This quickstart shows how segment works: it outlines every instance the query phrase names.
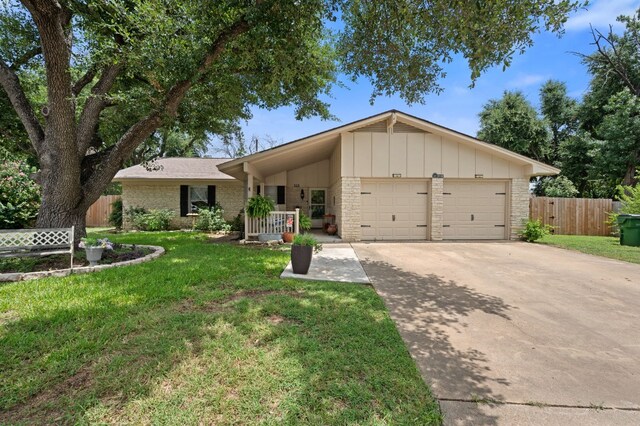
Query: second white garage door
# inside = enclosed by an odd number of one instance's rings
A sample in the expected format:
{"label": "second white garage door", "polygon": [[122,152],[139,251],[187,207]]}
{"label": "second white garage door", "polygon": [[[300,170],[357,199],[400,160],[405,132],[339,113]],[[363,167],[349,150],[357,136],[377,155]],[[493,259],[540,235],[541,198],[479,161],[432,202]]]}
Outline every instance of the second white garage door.
{"label": "second white garage door", "polygon": [[506,193],[506,182],[482,181],[450,181],[444,180],[444,200],[443,235],[444,239],[505,239]]}
{"label": "second white garage door", "polygon": [[363,179],[361,185],[361,235],[363,240],[426,240],[428,233],[428,219],[429,181],[388,179],[380,180],[373,180]]}

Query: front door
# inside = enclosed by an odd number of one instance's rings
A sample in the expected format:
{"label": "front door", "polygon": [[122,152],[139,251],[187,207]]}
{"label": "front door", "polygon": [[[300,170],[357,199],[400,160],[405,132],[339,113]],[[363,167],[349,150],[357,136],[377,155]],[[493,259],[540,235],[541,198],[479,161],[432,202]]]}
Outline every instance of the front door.
{"label": "front door", "polygon": [[310,210],[309,215],[311,219],[312,224],[312,228],[323,228],[323,223],[324,217],[326,210],[326,189],[319,189],[310,189],[310,204],[309,206]]}

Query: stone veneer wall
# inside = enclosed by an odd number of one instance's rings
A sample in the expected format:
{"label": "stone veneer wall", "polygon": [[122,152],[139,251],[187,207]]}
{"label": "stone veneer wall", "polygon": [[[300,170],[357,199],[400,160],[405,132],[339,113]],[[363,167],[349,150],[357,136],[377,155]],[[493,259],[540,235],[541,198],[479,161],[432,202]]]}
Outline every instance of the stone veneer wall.
{"label": "stone veneer wall", "polygon": [[516,240],[520,238],[518,234],[523,228],[523,223],[527,221],[529,217],[529,201],[530,197],[529,190],[529,178],[515,178],[511,180],[511,186],[510,193],[511,197],[510,214],[510,240]]}
{"label": "stone veneer wall", "polygon": [[340,198],[340,206],[336,206],[339,213],[338,231],[342,239],[346,241],[361,241],[361,181],[359,177],[342,177],[339,182],[340,186],[336,193],[336,204]]}
{"label": "stone veneer wall", "polygon": [[443,198],[444,178],[431,178],[431,203],[430,207],[431,215],[431,233],[430,233],[432,241],[443,241],[444,200]]}
{"label": "stone veneer wall", "polygon": [[[130,207],[143,207],[148,210],[155,209],[170,209],[176,214],[172,222],[172,228],[191,228],[193,219],[185,217],[180,217],[180,185],[185,184],[196,186],[216,185],[216,201],[220,203],[224,211],[225,220],[232,220],[244,206],[243,183],[239,181],[221,181],[185,182],[122,182],[122,194],[123,208],[125,212]],[[131,229],[131,225],[124,215],[124,229]]]}

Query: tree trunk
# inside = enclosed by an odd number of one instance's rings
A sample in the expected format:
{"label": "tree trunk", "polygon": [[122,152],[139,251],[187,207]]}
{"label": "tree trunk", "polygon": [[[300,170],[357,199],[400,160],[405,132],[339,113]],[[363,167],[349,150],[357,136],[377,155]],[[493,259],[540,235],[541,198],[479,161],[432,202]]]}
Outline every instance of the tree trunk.
{"label": "tree trunk", "polygon": [[39,181],[42,187],[42,202],[38,214],[36,225],[39,228],[67,228],[75,225],[75,234],[76,244],[82,237],[86,236],[86,215],[88,207],[80,195],[81,192],[79,178],[77,182],[70,182],[68,172],[61,168],[54,167],[52,171],[50,167],[42,167]]}

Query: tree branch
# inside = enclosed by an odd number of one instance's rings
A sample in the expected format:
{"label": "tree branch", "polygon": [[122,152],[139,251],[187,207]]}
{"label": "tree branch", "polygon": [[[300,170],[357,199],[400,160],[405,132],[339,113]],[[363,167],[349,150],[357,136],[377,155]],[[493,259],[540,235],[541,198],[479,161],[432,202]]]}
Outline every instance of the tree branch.
{"label": "tree branch", "polygon": [[99,117],[103,109],[111,104],[106,96],[109,91],[112,87],[117,77],[123,68],[123,63],[106,66],[103,71],[101,77],[91,90],[91,96],[87,99],[78,123],[77,139],[78,143],[78,155],[82,158],[86,153],[87,148],[90,146],[93,136],[97,129],[99,121]]}
{"label": "tree branch", "polygon": [[31,49],[24,53],[15,60],[10,67],[11,70],[15,71],[25,64],[33,58],[38,55],[42,53],[42,48],[38,46]]}
{"label": "tree branch", "polygon": [[26,130],[30,140],[37,153],[38,152],[44,139],[44,132],[36,116],[32,107],[25,94],[18,78],[16,74],[7,64],[0,60],[0,84],[7,94],[13,107]]}
{"label": "tree branch", "polygon": [[92,66],[87,71],[82,77],[76,81],[72,88],[72,94],[76,97],[81,93],[84,88],[92,81],[97,73],[96,67]]}
{"label": "tree branch", "polygon": [[175,117],[179,106],[189,89],[196,83],[202,80],[207,71],[209,71],[215,62],[222,54],[229,41],[251,29],[244,17],[225,31],[221,33],[212,45],[198,68],[194,72],[191,78],[182,80],[174,84],[168,92],[161,107],[136,123],[129,128],[112,148],[83,185],[84,199],[83,203],[90,203],[87,207],[98,198],[104,187],[109,184],[126,159],[130,156],[139,145],[156,131],[162,124],[164,116]]}
{"label": "tree branch", "polygon": [[[614,42],[611,39],[611,34],[613,34],[612,28],[610,26],[610,36],[608,37],[604,36],[600,31],[591,28],[592,35],[594,39],[594,44],[599,55],[624,82],[627,87],[637,96],[640,96],[640,87],[636,87],[633,83],[626,70],[620,63],[620,56]],[[603,40],[610,46],[613,53],[613,58],[601,44],[602,40]]]}

